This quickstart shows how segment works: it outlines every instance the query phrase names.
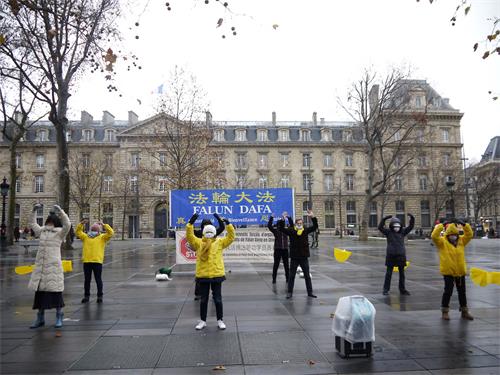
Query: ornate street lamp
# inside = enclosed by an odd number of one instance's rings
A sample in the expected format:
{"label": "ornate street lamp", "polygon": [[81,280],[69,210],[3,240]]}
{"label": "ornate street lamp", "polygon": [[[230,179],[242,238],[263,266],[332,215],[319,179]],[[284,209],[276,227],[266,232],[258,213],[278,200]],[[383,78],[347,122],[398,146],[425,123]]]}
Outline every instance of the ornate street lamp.
{"label": "ornate street lamp", "polygon": [[455,218],[455,213],[454,194],[453,196],[454,191],[453,188],[455,184],[455,182],[452,176],[448,176],[446,180],[446,184],[448,191],[450,194],[450,206],[451,210],[452,218]]}
{"label": "ornate street lamp", "polygon": [[5,214],[6,202],[6,198],[8,194],[10,185],[7,182],[6,178],[4,176],[3,181],[0,185],[0,192],[2,196],[2,216],[0,230],[0,244],[2,249],[3,249],[5,245],[6,235]]}

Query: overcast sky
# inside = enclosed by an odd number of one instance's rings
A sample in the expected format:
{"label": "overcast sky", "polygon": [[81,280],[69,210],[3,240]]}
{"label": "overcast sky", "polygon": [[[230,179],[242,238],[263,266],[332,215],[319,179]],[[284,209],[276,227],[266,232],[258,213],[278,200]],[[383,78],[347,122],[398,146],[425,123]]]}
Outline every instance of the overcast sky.
{"label": "overcast sky", "polygon": [[[496,55],[484,60],[479,52],[473,53],[472,46],[491,31],[491,23],[486,18],[500,15],[500,0],[474,0],[469,15],[464,17],[462,11],[455,27],[449,21],[459,0],[435,0],[432,5],[426,0],[274,0],[227,0],[232,11],[228,12],[213,0],[206,6],[202,0],[168,0],[173,10],[168,11],[164,1],[155,0],[137,2],[137,8],[127,10],[127,19],[123,23],[124,47],[110,46],[130,50],[139,56],[142,69],[119,75],[116,82],[122,96],[108,93],[102,75],[92,75],[85,78],[70,102],[72,118],[78,118],[82,109],[100,119],[103,110],[108,110],[118,119],[126,119],[128,110],[133,110],[143,119],[153,114],[154,95],[150,93],[164,82],[175,65],[183,66],[197,76],[199,82],[207,91],[214,120],[271,120],[271,111],[276,111],[278,120],[310,120],[314,111],[327,120],[344,120],[348,118],[337,105],[337,97],[345,98],[349,86],[367,66],[382,72],[391,66],[412,65],[414,79],[426,79],[442,97],[450,97],[450,104],[464,113],[461,124],[466,156],[478,160],[492,137],[500,134],[500,100],[494,102],[488,94],[489,89],[500,94],[500,56]],[[119,60],[119,71],[125,69],[126,62]],[[217,19],[224,18],[223,26],[216,28]],[[230,28],[234,26],[238,35],[233,36]],[[280,25],[275,31],[272,24]]]}

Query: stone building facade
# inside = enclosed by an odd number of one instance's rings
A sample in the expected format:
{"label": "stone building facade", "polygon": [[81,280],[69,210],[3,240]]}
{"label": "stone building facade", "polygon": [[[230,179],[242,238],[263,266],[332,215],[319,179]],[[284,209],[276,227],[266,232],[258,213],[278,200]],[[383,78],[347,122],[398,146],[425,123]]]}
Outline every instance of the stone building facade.
{"label": "stone building facade", "polygon": [[[362,131],[356,123],[348,122],[325,121],[314,112],[311,121],[278,121],[274,112],[270,121],[214,121],[207,112],[207,121],[213,131],[213,147],[221,161],[220,182],[203,188],[245,188],[290,187],[295,189],[296,217],[304,215],[311,195],[313,208],[323,232],[340,229],[358,231],[366,181],[366,154]],[[161,159],[161,150],[148,149],[143,140],[149,129],[158,120],[157,116],[141,121],[130,111],[128,121],[118,121],[106,110],[98,122],[88,113],[83,111],[80,121],[70,121],[68,134],[69,148],[73,160],[92,166],[103,176],[99,194],[86,205],[71,203],[70,217],[74,223],[84,216],[94,220],[99,217],[113,225],[119,236],[124,232],[124,237],[161,237],[166,235],[168,204],[168,188],[161,176],[161,164],[169,161]],[[449,105],[448,100],[440,97],[425,81],[412,81],[414,88],[412,102],[417,112],[431,96],[433,101],[427,109],[427,129],[418,141],[418,156],[396,180],[384,198],[373,204],[370,217],[370,231],[376,234],[376,227],[382,213],[395,215],[406,221],[406,215],[411,212],[416,218],[416,227],[429,232],[436,217],[451,216],[450,204],[437,203],[436,196],[443,202],[448,201],[449,192],[444,189],[446,179],[456,180],[454,198],[456,215],[464,214],[465,206],[459,190],[463,176],[461,166],[462,145],[460,135],[460,120],[463,114]],[[46,209],[38,214],[41,221],[46,215],[49,207],[55,203],[56,161],[54,130],[48,122],[40,121],[31,128],[17,150],[18,178],[17,187],[16,226],[27,227],[34,203],[42,203]],[[0,173],[8,175],[8,143],[2,139],[0,143]],[[435,176],[439,182],[439,189],[431,183]]]}

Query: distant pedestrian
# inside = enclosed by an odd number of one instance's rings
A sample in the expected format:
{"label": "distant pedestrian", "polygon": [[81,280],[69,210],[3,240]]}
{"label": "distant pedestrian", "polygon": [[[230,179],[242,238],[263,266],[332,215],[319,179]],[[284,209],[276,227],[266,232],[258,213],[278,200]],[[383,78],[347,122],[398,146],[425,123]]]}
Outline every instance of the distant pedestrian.
{"label": "distant pedestrian", "polygon": [[[206,225],[213,225],[212,221],[210,219],[206,218],[204,219],[203,219],[200,225],[200,229],[198,230],[194,230],[194,235],[199,238],[201,239],[203,236],[203,230]],[[216,230],[216,237],[222,233],[224,233],[223,232],[225,228],[225,223],[221,217],[216,213],[214,215],[218,223],[218,226]],[[198,282],[195,277],[195,289],[194,293],[195,295],[194,299],[195,301],[200,299],[201,295],[200,286]]]}
{"label": "distant pedestrian", "polygon": [[291,261],[288,288],[287,299],[292,298],[295,278],[298,266],[300,266],[303,272],[308,296],[312,298],[318,298],[313,293],[312,283],[310,275],[309,264],[308,259],[310,255],[308,237],[309,233],[314,232],[318,227],[318,223],[316,218],[311,210],[307,210],[307,214],[311,219],[313,225],[307,228],[304,228],[303,219],[296,219],[295,226],[287,228],[284,225],[284,221],[279,223],[278,229],[289,236],[290,246],[290,255]]}
{"label": "distant pedestrian", "polygon": [[186,237],[189,244],[196,253],[196,277],[200,287],[201,300],[200,303],[200,320],[195,329],[200,330],[206,327],[209,293],[211,288],[216,310],[218,328],[222,330],[226,328],[223,318],[222,287],[222,283],[225,279],[225,272],[223,256],[223,252],[225,248],[229,247],[235,238],[235,231],[233,225],[225,218],[227,236],[223,238],[216,238],[216,228],[212,225],[208,225],[204,226],[202,239],[197,238],[194,234],[194,224],[199,214],[194,214],[190,219],[186,227]]}
{"label": "distant pedestrian", "polygon": [[289,282],[289,244],[288,235],[283,232],[278,230],[278,226],[283,222],[286,227],[293,226],[293,222],[286,212],[283,212],[276,225],[273,225],[274,220],[274,216],[272,214],[270,215],[267,227],[273,233],[274,237],[274,261],[272,275],[272,283],[275,284],[276,282],[277,273],[281,260],[283,261],[283,265],[285,274],[285,278],[287,283]]}
{"label": "distant pedestrian", "polygon": [[[386,273],[383,288],[383,295],[388,295],[390,288],[392,275],[394,267],[398,267],[399,275],[399,290],[402,295],[411,295],[405,286],[405,279],[404,268],[406,265],[406,251],[404,241],[404,237],[410,233],[414,227],[415,219],[412,214],[407,214],[410,218],[410,222],[408,227],[403,228],[399,219],[398,218],[394,218],[390,215],[383,218],[379,224],[378,229],[387,237],[386,259],[385,263],[386,267]],[[390,218],[389,229],[385,228],[385,222]]]}
{"label": "distant pedestrian", "polygon": [[[105,249],[107,242],[111,239],[114,234],[113,229],[107,224],[103,224],[100,220],[92,225],[87,235],[84,231],[84,226],[88,221],[87,219],[83,219],[77,226],[76,231],[76,235],[83,243],[82,257],[83,261],[84,277],[84,297],[81,301],[81,303],[88,303],[90,296],[90,286],[93,272],[97,287],[97,303],[103,303],[103,292],[102,271]],[[101,233],[104,229],[105,233]]]}
{"label": "distant pedestrian", "polygon": [[[465,247],[473,237],[473,231],[470,225],[462,221],[453,219],[446,227],[444,236],[441,236],[444,227],[441,223],[435,226],[433,231],[431,237],[437,248],[439,253],[440,263],[440,272],[443,276],[445,285],[441,303],[442,315],[442,320],[449,320],[449,303],[453,292],[454,284],[457,289],[462,319],[469,320],[473,320],[473,316],[469,312],[467,305],[465,278],[466,272],[465,251]],[[457,224],[462,225],[464,234],[459,236],[459,229]]]}
{"label": "distant pedestrian", "polygon": [[19,242],[20,236],[20,229],[17,225],[14,229],[14,233],[13,233],[15,241],[15,242]]}
{"label": "distant pedestrian", "polygon": [[31,226],[35,236],[39,238],[39,244],[35,262],[35,267],[32,273],[28,287],[31,290],[35,291],[35,296],[33,305],[33,309],[38,310],[37,317],[30,328],[37,328],[45,325],[45,319],[44,314],[45,310],[55,308],[56,310],[56,320],[55,327],[58,328],[62,327],[64,301],[62,293],[64,289],[64,279],[61,255],[61,245],[69,231],[70,225],[70,221],[66,213],[57,205],[53,206],[45,222],[44,226],[38,226],[36,219],[36,211],[40,208],[41,204],[35,204],[33,211],[33,217]]}

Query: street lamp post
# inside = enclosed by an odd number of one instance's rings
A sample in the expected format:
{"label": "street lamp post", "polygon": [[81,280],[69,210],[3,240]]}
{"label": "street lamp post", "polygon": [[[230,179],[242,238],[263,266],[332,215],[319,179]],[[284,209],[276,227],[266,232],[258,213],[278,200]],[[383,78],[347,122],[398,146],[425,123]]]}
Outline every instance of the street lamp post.
{"label": "street lamp post", "polygon": [[3,181],[0,185],[0,190],[2,197],[2,216],[0,230],[0,245],[3,250],[5,246],[6,234],[5,214],[6,204],[6,198],[8,194],[10,185],[7,182],[6,178],[4,176]]}
{"label": "street lamp post", "polygon": [[308,157],[308,172],[309,178],[308,182],[309,204],[309,210],[312,210],[313,206],[312,201],[312,184],[313,184],[312,180],[311,167],[312,157],[310,154]]}
{"label": "street lamp post", "polygon": [[454,194],[453,188],[455,184],[453,177],[449,176],[451,177],[447,178],[446,185],[448,190],[450,194],[450,206],[451,210],[452,218],[455,218],[455,208],[454,197],[453,192]]}
{"label": "street lamp post", "polygon": [[469,191],[469,183],[467,178],[467,174],[466,161],[469,159],[464,157],[460,159],[463,161],[464,175],[464,185],[466,196],[466,213],[467,219],[470,219],[470,210]]}

